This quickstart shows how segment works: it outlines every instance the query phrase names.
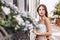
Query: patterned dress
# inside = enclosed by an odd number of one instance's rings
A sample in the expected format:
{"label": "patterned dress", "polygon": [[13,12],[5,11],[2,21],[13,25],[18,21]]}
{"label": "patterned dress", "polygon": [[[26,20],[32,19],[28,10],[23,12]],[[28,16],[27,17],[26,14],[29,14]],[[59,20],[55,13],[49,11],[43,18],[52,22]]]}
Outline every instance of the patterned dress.
{"label": "patterned dress", "polygon": [[[46,33],[47,31],[45,24],[38,24],[37,31],[38,33],[43,32],[41,33]],[[37,37],[36,40],[47,40],[46,36],[40,36],[42,37]]]}

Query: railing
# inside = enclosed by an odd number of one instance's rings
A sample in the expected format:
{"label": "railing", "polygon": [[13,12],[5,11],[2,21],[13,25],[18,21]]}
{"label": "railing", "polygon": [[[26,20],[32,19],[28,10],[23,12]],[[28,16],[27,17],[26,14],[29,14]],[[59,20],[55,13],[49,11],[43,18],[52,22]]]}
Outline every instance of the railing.
{"label": "railing", "polygon": [[11,34],[8,34],[6,30],[2,27],[0,25],[0,40],[30,40],[30,39],[29,35],[30,37],[29,30],[25,31],[22,31]]}

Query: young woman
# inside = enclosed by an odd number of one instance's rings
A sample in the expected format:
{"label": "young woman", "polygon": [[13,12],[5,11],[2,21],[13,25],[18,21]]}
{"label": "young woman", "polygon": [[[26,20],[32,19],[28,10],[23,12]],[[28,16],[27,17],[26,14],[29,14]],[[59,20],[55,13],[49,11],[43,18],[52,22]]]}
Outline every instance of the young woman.
{"label": "young woman", "polygon": [[37,9],[37,11],[41,19],[39,19],[38,24],[39,27],[38,28],[34,28],[33,32],[37,35],[37,36],[36,40],[47,40],[47,36],[50,36],[51,35],[50,22],[47,15],[48,14],[46,6],[44,4],[40,4]]}

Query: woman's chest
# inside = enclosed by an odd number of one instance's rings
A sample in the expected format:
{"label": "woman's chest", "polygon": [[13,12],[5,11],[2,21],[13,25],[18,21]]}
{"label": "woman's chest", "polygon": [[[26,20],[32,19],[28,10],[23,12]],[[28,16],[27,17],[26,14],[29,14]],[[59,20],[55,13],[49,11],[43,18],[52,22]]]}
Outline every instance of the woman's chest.
{"label": "woman's chest", "polygon": [[37,32],[46,32],[47,30],[45,25],[43,24],[39,24],[37,28]]}

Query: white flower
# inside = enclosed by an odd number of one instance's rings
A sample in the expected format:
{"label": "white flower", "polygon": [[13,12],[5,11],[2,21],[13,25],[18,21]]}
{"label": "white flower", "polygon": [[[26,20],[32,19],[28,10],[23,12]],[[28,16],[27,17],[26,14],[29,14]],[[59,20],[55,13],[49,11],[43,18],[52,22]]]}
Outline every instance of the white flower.
{"label": "white flower", "polygon": [[16,18],[16,16],[12,16],[15,18]]}
{"label": "white flower", "polygon": [[13,7],[13,5],[10,1],[8,4],[13,10],[14,5]]}
{"label": "white flower", "polygon": [[26,27],[22,30],[26,31],[28,29]]}
{"label": "white flower", "polygon": [[27,19],[25,22],[26,24],[30,24],[30,23]]}
{"label": "white flower", "polygon": [[24,21],[22,24],[23,25],[25,25]]}
{"label": "white flower", "polygon": [[4,5],[4,1],[1,0],[1,1]]}
{"label": "white flower", "polygon": [[20,15],[17,15],[16,17],[16,21],[17,20],[19,25],[20,25],[24,22],[22,18],[21,19]]}
{"label": "white flower", "polygon": [[14,5],[13,6],[16,11],[18,11],[18,7]]}
{"label": "white flower", "polygon": [[17,25],[15,28],[16,31],[18,28],[21,28]]}
{"label": "white flower", "polygon": [[15,14],[17,14],[17,11],[15,11]]}
{"label": "white flower", "polygon": [[19,9],[17,12],[20,13],[21,13]]}
{"label": "white flower", "polygon": [[29,28],[29,30],[33,29],[33,25],[31,24],[26,24],[26,28],[25,26],[24,30],[28,30]]}
{"label": "white flower", "polygon": [[1,7],[3,11],[6,15],[10,14],[10,9],[6,7],[2,7],[4,6]]}
{"label": "white flower", "polygon": [[30,30],[33,29],[33,25],[31,24],[29,24],[29,28]]}
{"label": "white flower", "polygon": [[15,27],[15,31],[16,30],[19,28]]}
{"label": "white flower", "polygon": [[22,15],[26,17],[28,17],[28,12],[22,11]]}

